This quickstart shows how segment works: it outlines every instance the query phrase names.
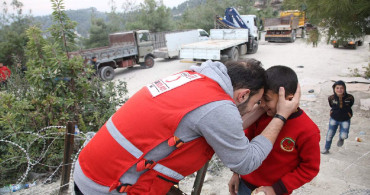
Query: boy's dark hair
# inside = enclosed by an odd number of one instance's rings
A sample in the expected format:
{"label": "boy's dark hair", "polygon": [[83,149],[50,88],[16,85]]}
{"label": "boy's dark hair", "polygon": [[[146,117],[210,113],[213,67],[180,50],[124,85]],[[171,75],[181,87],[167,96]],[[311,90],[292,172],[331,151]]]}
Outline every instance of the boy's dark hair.
{"label": "boy's dark hair", "polygon": [[227,68],[228,71],[227,71],[230,78],[235,91],[236,89],[246,88],[251,90],[250,95],[251,96],[255,95],[258,91],[264,87],[266,81],[265,80],[265,71],[263,67],[262,66],[261,62],[252,58],[248,58],[250,59],[246,59],[235,61],[227,61],[225,64]]}
{"label": "boy's dark hair", "polygon": [[297,88],[298,80],[296,73],[290,68],[286,66],[281,65],[277,65],[271,67],[266,70],[266,80],[265,91],[270,90],[271,90],[275,93],[279,94],[279,89],[280,87],[284,87],[285,91],[285,96],[295,93]]}

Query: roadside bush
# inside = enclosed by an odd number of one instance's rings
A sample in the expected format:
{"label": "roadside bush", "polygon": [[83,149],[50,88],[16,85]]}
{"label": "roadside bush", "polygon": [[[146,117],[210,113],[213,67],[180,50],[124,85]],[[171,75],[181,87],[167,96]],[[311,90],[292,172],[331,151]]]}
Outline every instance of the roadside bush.
{"label": "roadside bush", "polygon": [[[55,24],[50,28],[48,33],[43,33],[38,27],[30,27],[27,31],[28,40],[26,52],[27,60],[27,70],[24,75],[14,73],[10,79],[6,91],[0,91],[0,141],[0,162],[0,187],[9,184],[19,182],[25,172],[30,169],[37,173],[50,172],[60,165],[63,158],[64,136],[65,129],[55,128],[40,131],[43,127],[52,126],[65,126],[68,121],[76,121],[81,132],[97,131],[125,100],[126,88],[126,83],[122,82],[116,85],[112,82],[104,82],[93,76],[93,71],[86,65],[81,57],[70,57],[67,52],[75,47],[74,42],[75,36],[74,31],[75,23],[70,21],[62,9],[62,0],[52,0],[54,10],[53,15]],[[19,149],[18,145],[25,149],[27,153]]]}
{"label": "roadside bush", "polygon": [[370,64],[369,62],[367,67],[365,66],[361,67],[363,68],[363,71],[359,70],[358,68],[350,69],[351,74],[349,75],[356,77],[363,77],[367,79],[370,79]]}

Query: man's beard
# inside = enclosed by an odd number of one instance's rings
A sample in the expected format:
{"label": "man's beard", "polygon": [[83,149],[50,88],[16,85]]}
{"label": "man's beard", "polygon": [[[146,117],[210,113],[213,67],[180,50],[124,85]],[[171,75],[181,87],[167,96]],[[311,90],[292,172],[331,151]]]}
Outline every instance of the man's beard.
{"label": "man's beard", "polygon": [[251,97],[250,95],[247,100],[244,102],[238,105],[237,107],[241,116],[245,115],[247,112],[246,107],[247,109],[247,105]]}

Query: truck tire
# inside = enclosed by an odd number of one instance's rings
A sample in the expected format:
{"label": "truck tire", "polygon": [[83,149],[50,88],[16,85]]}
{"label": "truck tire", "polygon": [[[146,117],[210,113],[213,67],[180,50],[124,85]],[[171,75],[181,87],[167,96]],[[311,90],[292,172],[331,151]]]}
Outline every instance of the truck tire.
{"label": "truck tire", "polygon": [[248,54],[253,54],[257,52],[258,48],[258,42],[254,39],[253,38],[252,44],[252,48],[248,48]]}
{"label": "truck tire", "polygon": [[144,63],[140,64],[143,66],[141,67],[147,68],[151,68],[153,67],[155,62],[153,57],[151,56],[146,56],[145,59]]}
{"label": "truck tire", "polygon": [[231,60],[235,61],[239,59],[239,52],[237,47],[234,47],[230,49],[227,54],[230,60]]}
{"label": "truck tire", "polygon": [[100,76],[102,80],[107,81],[112,80],[114,78],[115,74],[114,70],[113,68],[109,66],[106,66],[102,68],[100,72]]}

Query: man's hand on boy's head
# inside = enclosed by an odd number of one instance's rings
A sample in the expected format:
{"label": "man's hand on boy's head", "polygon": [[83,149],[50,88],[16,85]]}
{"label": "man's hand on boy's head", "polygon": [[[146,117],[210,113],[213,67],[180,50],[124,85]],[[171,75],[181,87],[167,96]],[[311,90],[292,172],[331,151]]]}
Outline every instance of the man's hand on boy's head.
{"label": "man's hand on boy's head", "polygon": [[277,105],[277,114],[281,115],[286,118],[288,118],[292,113],[296,112],[299,105],[299,103],[301,95],[301,89],[299,83],[297,86],[297,89],[292,99],[290,100],[286,100],[285,97],[285,89],[282,87],[280,87],[279,92],[279,99]]}

